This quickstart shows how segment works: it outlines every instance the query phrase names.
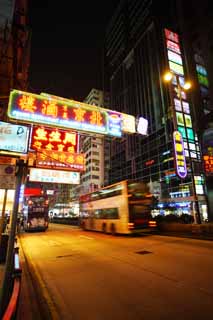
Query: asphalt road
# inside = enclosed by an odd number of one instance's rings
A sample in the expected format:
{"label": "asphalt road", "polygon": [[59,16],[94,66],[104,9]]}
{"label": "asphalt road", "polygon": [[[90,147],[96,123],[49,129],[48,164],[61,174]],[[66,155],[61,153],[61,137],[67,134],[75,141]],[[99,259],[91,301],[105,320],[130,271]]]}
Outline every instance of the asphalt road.
{"label": "asphalt road", "polygon": [[[22,256],[24,267],[24,274],[18,314],[18,320],[31,319],[116,320],[149,320],[212,319],[213,309],[213,242],[211,241],[161,236],[157,235],[133,237],[107,235],[98,233],[82,231],[75,227],[52,224],[46,232],[34,233],[22,233],[19,242],[23,249]],[[41,315],[37,314],[40,307]]]}

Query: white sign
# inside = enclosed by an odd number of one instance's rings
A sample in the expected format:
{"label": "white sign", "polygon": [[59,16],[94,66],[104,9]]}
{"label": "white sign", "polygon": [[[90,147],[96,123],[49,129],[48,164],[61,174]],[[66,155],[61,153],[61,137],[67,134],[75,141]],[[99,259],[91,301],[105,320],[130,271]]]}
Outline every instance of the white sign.
{"label": "white sign", "polygon": [[131,115],[123,114],[122,113],[122,118],[121,127],[123,132],[134,133],[135,133],[136,129],[135,121],[135,117]]}
{"label": "white sign", "polygon": [[3,151],[19,153],[27,153],[28,142],[29,132],[29,128],[25,126],[21,125],[17,125],[0,121],[0,151]]}
{"label": "white sign", "polygon": [[15,180],[16,182],[15,175],[15,166],[7,165],[0,165],[0,189],[15,189]]}
{"label": "white sign", "polygon": [[168,51],[168,56],[169,60],[181,65],[183,65],[181,56],[180,55],[169,50]]}
{"label": "white sign", "polygon": [[138,133],[143,135],[147,135],[148,125],[148,120],[142,117],[140,117],[138,123],[137,127],[137,131]]}
{"label": "white sign", "polygon": [[57,170],[43,169],[35,168],[31,168],[30,171],[29,181],[34,181],[46,183],[52,183],[71,184],[79,184],[80,182],[80,173],[78,172],[74,172]]}

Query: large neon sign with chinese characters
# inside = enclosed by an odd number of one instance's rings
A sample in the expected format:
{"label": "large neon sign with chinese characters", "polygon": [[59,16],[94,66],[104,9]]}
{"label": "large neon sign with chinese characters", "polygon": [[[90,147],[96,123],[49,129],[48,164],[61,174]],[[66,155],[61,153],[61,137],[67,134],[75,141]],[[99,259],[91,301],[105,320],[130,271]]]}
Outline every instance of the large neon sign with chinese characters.
{"label": "large neon sign with chinese characters", "polygon": [[73,154],[69,152],[62,152],[47,150],[43,150],[41,149],[38,153],[37,151],[36,160],[36,167],[46,168],[57,169],[73,171],[85,171],[85,158],[84,154],[77,154],[75,153]]}
{"label": "large neon sign with chinese characters", "polygon": [[174,131],[173,134],[174,149],[175,157],[175,163],[177,175],[181,178],[185,178],[187,174],[186,161],[184,151],[183,140],[180,132],[178,131]]}
{"label": "large neon sign with chinese characters", "polygon": [[44,150],[55,151],[64,152],[77,153],[78,151],[78,134],[75,132],[61,130],[56,128],[56,129],[38,126],[34,126],[32,130],[31,137],[31,143],[30,145],[31,149],[35,150],[46,149]]}
{"label": "large neon sign with chinese characters", "polygon": [[42,124],[61,128],[78,130],[103,134],[106,134],[117,137],[121,137],[121,113],[116,112],[72,100],[64,99],[58,99],[42,95],[33,94],[16,90],[13,90],[10,94],[9,106],[8,111],[8,115],[10,118],[29,123]]}

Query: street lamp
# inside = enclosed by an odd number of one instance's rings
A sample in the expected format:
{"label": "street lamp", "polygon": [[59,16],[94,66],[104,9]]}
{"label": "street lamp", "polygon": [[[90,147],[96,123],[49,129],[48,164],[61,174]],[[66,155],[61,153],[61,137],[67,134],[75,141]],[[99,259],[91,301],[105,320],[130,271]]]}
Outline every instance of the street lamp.
{"label": "street lamp", "polygon": [[[180,102],[181,111],[182,113],[184,112],[183,105],[183,93],[191,88],[191,82],[187,81],[184,81],[181,85],[180,77],[179,75],[170,71],[168,71],[164,74],[163,78],[165,82],[170,83],[174,78],[176,87],[175,89]],[[190,151],[188,147],[189,152],[189,161],[191,172],[192,189],[194,198],[195,208],[195,209],[197,213],[197,218],[194,214],[195,223],[201,224],[201,219],[200,214],[198,201],[197,197],[195,184],[194,177],[194,172],[192,160],[191,156]],[[174,120],[174,127],[176,131],[177,129],[177,124],[176,120]],[[183,116],[184,128],[188,127],[186,126],[185,117]],[[187,144],[188,146],[189,147],[189,143],[187,138]],[[173,111],[174,113],[174,106],[172,106]]]}

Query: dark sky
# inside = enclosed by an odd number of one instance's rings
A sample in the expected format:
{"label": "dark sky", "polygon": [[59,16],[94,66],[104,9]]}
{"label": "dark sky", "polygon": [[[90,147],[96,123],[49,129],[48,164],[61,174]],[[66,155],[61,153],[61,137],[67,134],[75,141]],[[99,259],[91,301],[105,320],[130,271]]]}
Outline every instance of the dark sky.
{"label": "dark sky", "polygon": [[102,65],[102,47],[104,36],[106,26],[119,2],[119,0],[92,1],[52,0],[30,0],[29,15],[30,13],[30,26],[32,30],[30,81],[29,91],[39,93],[43,91],[56,95],[82,101],[93,87],[100,89],[102,88],[102,75],[101,71]]}

